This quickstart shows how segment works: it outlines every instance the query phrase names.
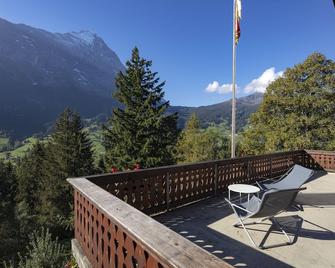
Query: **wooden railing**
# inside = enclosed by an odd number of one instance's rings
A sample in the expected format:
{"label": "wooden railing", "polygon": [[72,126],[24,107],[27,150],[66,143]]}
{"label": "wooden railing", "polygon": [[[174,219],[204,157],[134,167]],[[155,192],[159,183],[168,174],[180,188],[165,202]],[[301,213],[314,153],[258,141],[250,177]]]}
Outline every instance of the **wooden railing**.
{"label": "wooden railing", "polygon": [[84,178],[68,179],[74,188],[75,236],[90,263],[95,267],[230,267],[228,263],[223,262],[157,222],[147,215],[151,215],[164,212],[226,191],[229,184],[236,183],[253,183],[263,177],[276,177],[286,172],[292,165],[297,164],[316,169],[335,169],[335,152],[327,152],[299,150],[256,156],[205,162],[192,164],[169,166],[142,170],[92,176]]}
{"label": "wooden railing", "polygon": [[335,151],[324,151],[310,150],[306,150],[306,161],[305,165],[311,168],[319,169],[321,168],[325,170],[331,171],[335,171]]}
{"label": "wooden railing", "polygon": [[81,267],[96,267],[107,268],[111,267],[124,268],[136,268],[191,267],[226,268],[231,266],[218,258],[179,235],[163,225],[107,192],[95,184],[84,178],[67,179],[74,188],[74,198],[75,238],[79,243],[80,247],[90,264],[85,266],[80,260],[76,260]]}
{"label": "wooden railing", "polygon": [[149,215],[163,212],[213,195],[219,193],[225,192],[229,184],[236,183],[254,183],[256,179],[263,177],[274,177],[279,176],[284,173],[294,164],[303,164],[305,151],[300,150],[298,151],[284,152],[257,156],[229,159],[191,164],[179,165],[162,167],[137,171],[124,172],[87,177],[87,179],[109,192],[120,199],[141,211]]}

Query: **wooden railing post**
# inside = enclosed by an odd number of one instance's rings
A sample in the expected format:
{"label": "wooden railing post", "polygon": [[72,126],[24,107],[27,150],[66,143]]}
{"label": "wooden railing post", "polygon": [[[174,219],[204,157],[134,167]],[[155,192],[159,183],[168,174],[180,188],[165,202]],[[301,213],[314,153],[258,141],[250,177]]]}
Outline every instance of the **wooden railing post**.
{"label": "wooden railing post", "polygon": [[272,170],[272,158],[270,155],[270,178],[272,178],[272,173],[273,175]]}
{"label": "wooden railing post", "polygon": [[215,163],[214,170],[214,188],[215,186],[214,191],[215,195],[217,194],[218,184],[218,165],[219,164]]}
{"label": "wooden railing post", "polygon": [[170,200],[170,173],[169,171],[166,175],[166,207],[168,212],[169,210],[170,204],[169,206]]}
{"label": "wooden railing post", "polygon": [[247,178],[249,182],[250,176],[250,162],[248,158],[247,163]]}

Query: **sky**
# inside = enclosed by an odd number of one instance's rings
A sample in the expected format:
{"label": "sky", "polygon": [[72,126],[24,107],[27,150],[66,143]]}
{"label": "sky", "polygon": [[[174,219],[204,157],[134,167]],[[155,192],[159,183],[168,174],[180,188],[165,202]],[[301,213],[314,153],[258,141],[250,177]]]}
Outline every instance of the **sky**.
{"label": "sky", "polygon": [[[50,31],[63,33],[72,31],[89,30],[98,34],[117,54],[123,63],[130,57],[132,48],[137,45],[143,57],[153,61],[153,70],[158,72],[161,79],[166,81],[165,92],[165,99],[170,100],[172,105],[201,106],[221,102],[231,98],[232,64],[232,20],[233,0],[64,0],[0,0],[0,17],[15,23],[22,23]],[[321,52],[329,58],[335,60],[335,9],[332,0],[242,0],[241,38],[237,47],[236,78],[239,97],[256,92],[264,92],[268,83],[281,76],[285,69],[303,61],[312,52]]]}

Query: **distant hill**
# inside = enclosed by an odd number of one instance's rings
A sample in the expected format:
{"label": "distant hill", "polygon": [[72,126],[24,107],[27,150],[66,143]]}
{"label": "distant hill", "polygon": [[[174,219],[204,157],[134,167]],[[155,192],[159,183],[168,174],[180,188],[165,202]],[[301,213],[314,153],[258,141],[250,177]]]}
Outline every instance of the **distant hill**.
{"label": "distant hill", "polygon": [[[0,133],[4,132],[14,140],[22,140],[37,133],[45,134],[47,130],[65,107],[70,107],[80,113],[83,118],[91,118],[100,122],[104,120],[118,104],[111,96],[115,86],[115,78],[117,73],[125,69],[115,52],[108,47],[101,37],[88,31],[65,33],[52,33],[22,24],[14,24],[0,18]],[[231,114],[231,102],[227,101],[214,105],[195,107],[171,106],[169,112],[178,112],[180,116],[178,126],[182,128],[190,114],[194,112],[199,116],[204,127],[212,122],[219,123],[225,121],[230,122]],[[262,94],[254,94],[237,100],[237,124],[239,129],[245,125],[250,114],[256,110],[262,99]]]}
{"label": "distant hill", "polygon": [[[195,107],[174,106],[170,108],[170,112],[179,112],[179,126],[183,127],[187,119],[191,113],[196,113],[204,127],[211,123],[231,122],[231,100],[223,102],[217,104],[205,106]],[[247,121],[250,116],[250,114],[255,112],[263,99],[263,93],[255,93],[238,99],[237,100],[237,112],[236,116],[237,122],[237,131],[241,130],[247,123]]]}

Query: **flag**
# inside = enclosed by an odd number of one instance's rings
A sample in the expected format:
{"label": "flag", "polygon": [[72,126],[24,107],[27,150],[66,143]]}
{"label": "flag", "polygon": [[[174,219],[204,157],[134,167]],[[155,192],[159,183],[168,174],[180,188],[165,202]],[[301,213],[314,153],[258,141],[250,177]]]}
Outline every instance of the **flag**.
{"label": "flag", "polygon": [[236,5],[235,8],[235,43],[237,46],[241,33],[240,28],[241,12],[241,0],[235,0]]}

